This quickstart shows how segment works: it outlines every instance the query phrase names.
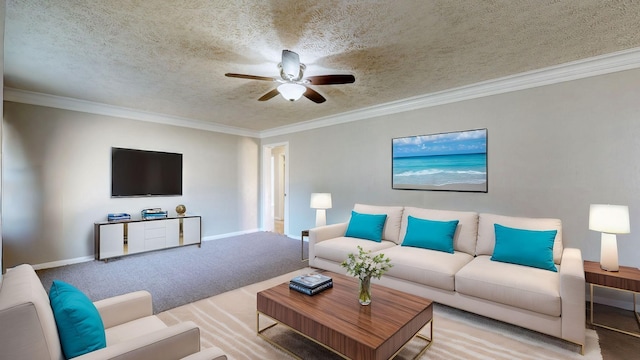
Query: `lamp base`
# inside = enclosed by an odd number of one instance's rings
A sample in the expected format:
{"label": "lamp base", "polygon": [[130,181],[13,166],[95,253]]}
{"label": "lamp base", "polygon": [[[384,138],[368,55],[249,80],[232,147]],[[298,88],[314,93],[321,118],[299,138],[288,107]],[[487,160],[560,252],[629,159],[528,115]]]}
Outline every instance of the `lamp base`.
{"label": "lamp base", "polygon": [[316,227],[323,226],[327,225],[326,224],[326,210],[324,209],[317,209],[316,212]]}
{"label": "lamp base", "polygon": [[601,233],[601,254],[600,265],[603,270],[608,271],[615,272],[619,271],[617,244],[616,234]]}

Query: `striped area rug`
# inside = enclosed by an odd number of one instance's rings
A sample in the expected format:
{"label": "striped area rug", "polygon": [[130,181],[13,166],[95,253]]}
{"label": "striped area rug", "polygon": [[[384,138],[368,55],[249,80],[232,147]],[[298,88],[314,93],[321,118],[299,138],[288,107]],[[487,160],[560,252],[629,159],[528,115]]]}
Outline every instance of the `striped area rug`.
{"label": "striped area rug", "polygon": [[[502,359],[506,360],[519,359],[531,360],[550,359],[574,359],[591,360],[602,359],[597,335],[594,330],[587,329],[587,340],[584,356],[579,355],[577,346],[555,338],[444,306],[435,306],[434,311],[434,343],[420,359]],[[311,272],[307,268],[169,310],[157,315],[168,325],[189,320],[193,321],[201,328],[202,348],[216,346],[224,350],[229,359],[285,359],[291,357],[256,335],[256,296],[257,292],[287,281],[295,275]],[[266,331],[266,335],[282,344],[304,359],[340,359],[337,355],[281,326],[277,326]],[[395,359],[411,359],[423,344],[420,340],[414,339]],[[260,325],[262,329],[269,324],[268,319],[261,316]],[[428,333],[428,327],[422,331]]]}

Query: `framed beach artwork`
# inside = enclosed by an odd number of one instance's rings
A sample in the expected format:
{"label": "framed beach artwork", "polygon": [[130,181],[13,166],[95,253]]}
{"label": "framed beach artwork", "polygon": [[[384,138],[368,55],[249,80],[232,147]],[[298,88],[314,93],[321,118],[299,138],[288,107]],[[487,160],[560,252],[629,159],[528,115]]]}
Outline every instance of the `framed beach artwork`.
{"label": "framed beach artwork", "polygon": [[464,131],[396,138],[392,139],[392,189],[429,190],[472,192],[488,192],[487,163],[487,128]]}

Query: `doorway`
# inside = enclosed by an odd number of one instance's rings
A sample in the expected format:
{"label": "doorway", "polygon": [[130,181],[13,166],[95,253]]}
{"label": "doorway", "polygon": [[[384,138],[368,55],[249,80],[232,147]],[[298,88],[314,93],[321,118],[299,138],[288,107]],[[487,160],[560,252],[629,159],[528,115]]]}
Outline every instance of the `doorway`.
{"label": "doorway", "polygon": [[289,178],[288,163],[288,143],[263,145],[262,170],[262,226],[265,231],[271,231],[287,235],[289,227],[288,220],[289,216],[288,191]]}

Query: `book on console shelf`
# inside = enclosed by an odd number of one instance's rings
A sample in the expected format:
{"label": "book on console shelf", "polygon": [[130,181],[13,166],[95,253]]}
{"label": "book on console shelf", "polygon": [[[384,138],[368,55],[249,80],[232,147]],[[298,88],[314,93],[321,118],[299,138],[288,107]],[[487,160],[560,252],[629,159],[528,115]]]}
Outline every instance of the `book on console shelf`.
{"label": "book on console shelf", "polygon": [[289,283],[289,287],[294,290],[304,293],[308,295],[313,295],[318,293],[329,288],[333,287],[333,283],[332,278],[321,274],[312,273],[314,274],[307,274],[294,277]]}
{"label": "book on console shelf", "polygon": [[151,219],[167,218],[168,216],[168,212],[164,211],[160,208],[148,208],[150,209],[145,209],[141,211],[141,216],[144,220]]}
{"label": "book on console shelf", "polygon": [[162,213],[164,214],[145,214],[143,217],[144,220],[153,219],[163,219],[168,217],[168,214],[166,213]]}

